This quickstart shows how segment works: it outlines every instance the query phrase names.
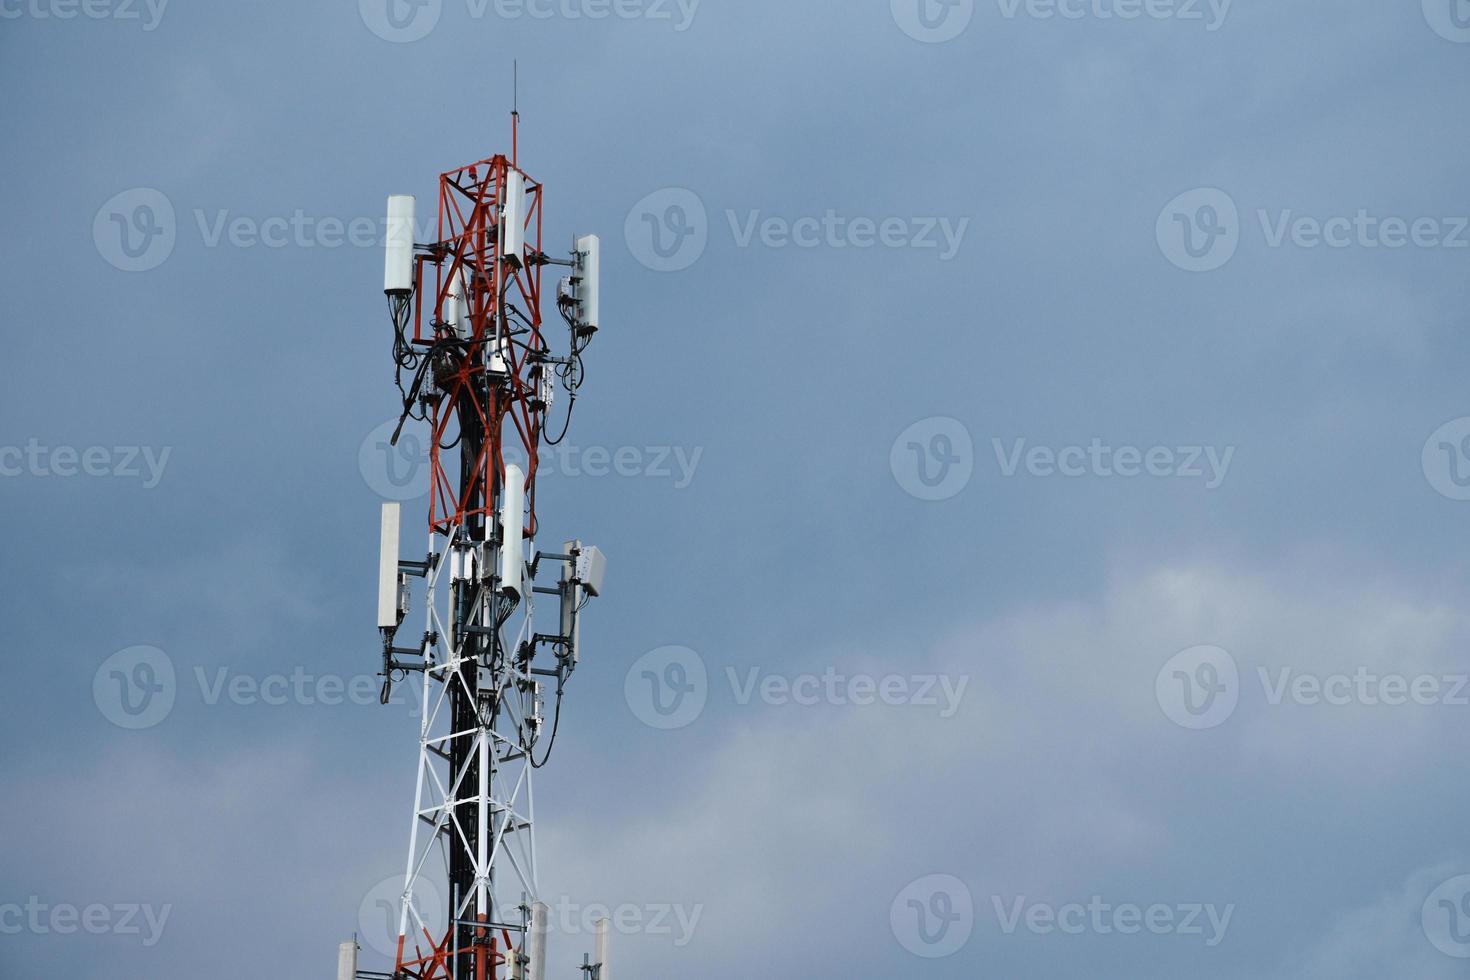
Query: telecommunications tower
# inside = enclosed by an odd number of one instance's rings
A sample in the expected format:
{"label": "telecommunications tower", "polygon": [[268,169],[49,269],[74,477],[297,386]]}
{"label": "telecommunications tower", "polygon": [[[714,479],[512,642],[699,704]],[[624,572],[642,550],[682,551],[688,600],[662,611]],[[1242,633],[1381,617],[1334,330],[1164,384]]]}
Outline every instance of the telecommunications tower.
{"label": "telecommunications tower", "polygon": [[[439,175],[437,225],[428,242],[415,242],[415,198],[400,194],[388,198],[385,275],[400,413],[394,444],[410,419],[428,425],[430,481],[425,557],[405,559],[400,552],[400,504],[387,503],[382,510],[378,624],[382,638],[383,703],[396,684],[418,674],[422,713],[408,855],[399,909],[396,960],[392,974],[358,972],[354,944],[343,944],[338,974],[384,980],[541,980],[545,973],[547,908],[539,901],[531,776],[548,761],[555,740],[565,685],[579,662],[581,611],[601,591],[605,565],[601,551],[576,540],[542,551],[536,490],[539,451],[565,437],[583,374],[583,354],[599,327],[599,238],[577,237],[568,258],[554,258],[542,250],[543,185],[519,168],[514,134],[512,156],[496,155]],[[542,271],[549,266],[566,267],[554,304],[566,327],[563,341],[552,345],[542,327]],[[406,625],[415,591],[421,591],[422,633]],[[533,614],[540,597],[556,605],[539,621]],[[601,963],[583,969],[595,980],[608,976]]]}

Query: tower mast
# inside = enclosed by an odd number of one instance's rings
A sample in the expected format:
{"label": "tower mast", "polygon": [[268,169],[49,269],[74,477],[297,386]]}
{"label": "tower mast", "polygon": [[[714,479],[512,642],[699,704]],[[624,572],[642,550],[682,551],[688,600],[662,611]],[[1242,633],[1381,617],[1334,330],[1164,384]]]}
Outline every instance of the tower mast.
{"label": "tower mast", "polygon": [[[531,777],[550,757],[564,689],[578,662],[581,610],[601,590],[604,562],[600,551],[574,540],[550,551],[538,550],[537,470],[551,415],[566,416],[556,427],[564,435],[583,375],[582,354],[598,328],[599,239],[578,237],[569,259],[554,259],[542,250],[543,186],[517,167],[518,144],[510,158],[498,154],[439,175],[437,228],[429,243],[415,242],[413,197],[389,197],[385,287],[394,328],[394,356],[402,413],[394,442],[411,419],[430,427],[428,550],[422,561],[400,557],[400,504],[384,504],[378,593],[385,704],[394,684],[414,675],[422,681],[417,774],[393,976],[396,980],[484,980],[543,976],[545,908],[539,904]],[[556,351],[542,330],[542,271],[549,265],[569,268],[555,298],[568,338]],[[403,638],[415,578],[422,580],[424,632],[407,643]],[[556,615],[549,628],[537,627],[536,597],[556,597]],[[547,691],[554,692],[553,723],[545,724]],[[535,585],[537,574],[557,572],[555,585]],[[426,906],[433,894],[442,894],[442,908]]]}

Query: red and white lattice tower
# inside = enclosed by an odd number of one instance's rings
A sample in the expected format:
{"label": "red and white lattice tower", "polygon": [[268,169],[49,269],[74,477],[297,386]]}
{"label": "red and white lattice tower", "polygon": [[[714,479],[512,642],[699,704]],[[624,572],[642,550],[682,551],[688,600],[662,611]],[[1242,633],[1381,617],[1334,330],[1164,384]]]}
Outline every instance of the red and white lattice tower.
{"label": "red and white lattice tower", "polygon": [[[494,980],[545,975],[545,907],[539,903],[531,778],[551,754],[563,688],[578,662],[581,609],[601,589],[602,552],[575,541],[538,551],[537,472],[541,449],[564,436],[582,377],[582,353],[598,328],[598,239],[577,238],[569,258],[552,258],[542,250],[543,187],[507,156],[497,155],[440,175],[437,225],[428,242],[415,242],[413,197],[389,198],[385,287],[394,326],[394,355],[403,424],[416,419],[430,428],[427,556],[418,561],[400,558],[400,504],[384,504],[379,592],[385,704],[395,682],[422,678],[419,756],[393,978],[397,980]],[[542,273],[546,266],[567,267],[554,304],[566,326],[555,346],[542,331]],[[422,602],[424,630],[406,642],[409,607]],[[555,603],[547,625],[537,625],[536,598]],[[553,721],[546,722],[547,694],[555,697]]]}

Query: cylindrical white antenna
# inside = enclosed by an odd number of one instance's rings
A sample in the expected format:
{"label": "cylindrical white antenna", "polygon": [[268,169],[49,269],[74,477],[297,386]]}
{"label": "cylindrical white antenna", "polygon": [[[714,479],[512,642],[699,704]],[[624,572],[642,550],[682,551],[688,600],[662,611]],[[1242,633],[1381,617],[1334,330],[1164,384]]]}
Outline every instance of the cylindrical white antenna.
{"label": "cylindrical white antenna", "polygon": [[387,201],[385,269],[384,292],[391,295],[409,295],[413,290],[413,265],[415,198],[410,195],[391,195]]}
{"label": "cylindrical white antenna", "polygon": [[502,531],[499,572],[501,591],[506,595],[521,596],[524,559],[524,496],[525,474],[518,465],[511,464],[506,467],[500,518]]}
{"label": "cylindrical white antenna", "polygon": [[460,338],[467,339],[471,336],[472,331],[469,294],[465,270],[462,268],[452,281],[444,303],[443,319]]}
{"label": "cylindrical white antenna", "polygon": [[597,968],[597,980],[609,980],[608,953],[609,929],[610,924],[608,918],[599,918],[595,924],[595,964]]}
{"label": "cylindrical white antenna", "polygon": [[594,234],[574,239],[574,277],[578,280],[575,287],[576,313],[575,318],[578,330],[585,334],[596,332],[600,326],[600,238]]}
{"label": "cylindrical white antenna", "polygon": [[519,267],[524,265],[526,237],[525,230],[526,216],[526,197],[525,176],[518,170],[512,169],[507,173],[506,186],[506,200],[504,205],[502,227],[502,256],[511,260]]}
{"label": "cylindrical white antenna", "polygon": [[529,941],[529,980],[545,980],[546,968],[546,950],[547,928],[549,908],[543,903],[537,902],[532,905]]}
{"label": "cylindrical white antenna", "polygon": [[342,943],[339,947],[339,954],[337,974],[338,980],[356,980],[358,946],[355,941]]}

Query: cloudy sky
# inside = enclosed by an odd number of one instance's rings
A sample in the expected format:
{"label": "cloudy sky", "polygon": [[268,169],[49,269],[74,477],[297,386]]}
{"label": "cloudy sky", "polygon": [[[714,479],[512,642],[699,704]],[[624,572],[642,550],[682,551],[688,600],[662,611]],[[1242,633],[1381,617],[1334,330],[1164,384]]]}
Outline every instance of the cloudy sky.
{"label": "cloudy sky", "polygon": [[122,980],[333,976],[337,944],[359,934],[364,969],[387,969],[384,910],[406,851],[418,725],[406,704],[376,705],[375,571],[379,501],[400,496],[417,522],[413,461],[383,456],[380,429],[395,413],[380,247],[385,194],[433,199],[437,173],[508,148],[511,60],[520,59],[521,165],[546,185],[546,240],[604,237],[604,315],[568,444],[543,471],[541,518],[553,545],[575,534],[609,553],[607,593],[591,606],[553,764],[536,782],[542,895],[553,906],[552,977],[573,980],[594,916],[613,914],[616,977],[1451,978],[1470,959],[1470,789],[1457,770],[1470,742],[1470,388],[1469,1],[1436,0],[338,0],[321,4],[124,0],[0,0],[6,372],[0,388],[0,608],[8,639],[0,701],[0,976]]}

